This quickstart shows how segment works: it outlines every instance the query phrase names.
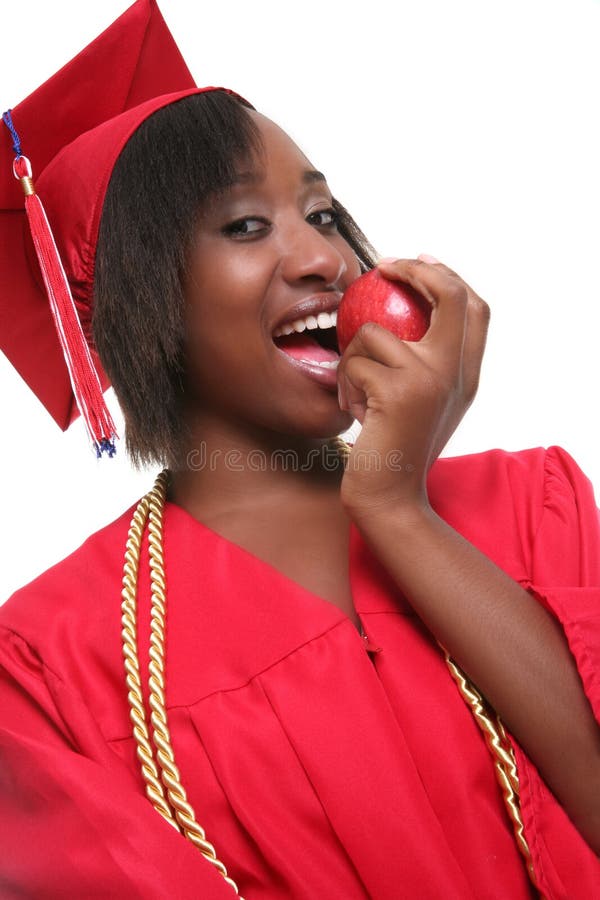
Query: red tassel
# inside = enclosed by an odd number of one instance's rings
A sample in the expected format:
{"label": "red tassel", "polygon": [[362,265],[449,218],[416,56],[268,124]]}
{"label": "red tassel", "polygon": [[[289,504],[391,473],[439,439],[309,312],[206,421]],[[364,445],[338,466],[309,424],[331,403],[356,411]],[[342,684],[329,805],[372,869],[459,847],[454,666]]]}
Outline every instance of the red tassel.
{"label": "red tassel", "polygon": [[115,454],[116,428],[105,402],[100,382],[77,313],[68,282],[44,208],[34,188],[29,160],[23,155],[14,160],[14,174],[21,182],[25,195],[25,208],[33,241],[49,300],[54,321],[65,359],[75,399],[98,458],[105,452],[111,457]]}

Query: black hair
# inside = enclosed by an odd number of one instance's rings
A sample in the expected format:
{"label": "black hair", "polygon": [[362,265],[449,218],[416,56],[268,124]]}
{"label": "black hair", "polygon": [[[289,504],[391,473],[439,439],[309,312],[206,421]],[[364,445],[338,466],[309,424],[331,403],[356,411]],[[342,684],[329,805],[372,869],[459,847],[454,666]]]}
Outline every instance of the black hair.
{"label": "black hair", "polygon": [[[134,464],[172,465],[178,460],[184,438],[183,406],[184,388],[184,301],[182,284],[188,250],[200,212],[210,197],[234,183],[239,164],[261,153],[260,131],[243,103],[225,92],[217,91],[192,95],[160,109],[144,121],[129,140],[116,162],[104,201],[96,254],[92,329],[93,341],[123,409],[126,425],[126,447]],[[364,272],[374,265],[374,251],[343,205],[332,201],[339,218],[338,230],[354,251]]]}

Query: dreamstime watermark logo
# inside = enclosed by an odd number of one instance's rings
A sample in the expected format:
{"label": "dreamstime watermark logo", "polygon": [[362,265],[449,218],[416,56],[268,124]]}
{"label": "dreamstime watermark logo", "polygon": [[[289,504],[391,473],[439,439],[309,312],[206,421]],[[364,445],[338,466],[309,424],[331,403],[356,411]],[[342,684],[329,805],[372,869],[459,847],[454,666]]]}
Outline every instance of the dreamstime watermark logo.
{"label": "dreamstime watermark logo", "polygon": [[379,472],[384,469],[397,472],[403,471],[410,472],[414,470],[414,466],[403,462],[403,450],[393,450],[383,454],[375,450],[367,451],[354,449],[346,459],[341,454],[337,447],[326,444],[302,454],[292,449],[278,449],[268,452],[256,449],[248,451],[235,448],[208,450],[204,441],[199,446],[188,452],[186,460],[188,468],[192,471],[201,471],[206,470],[212,472],[223,469],[232,472],[306,472],[316,468],[332,472],[337,470],[342,466],[353,471]]}

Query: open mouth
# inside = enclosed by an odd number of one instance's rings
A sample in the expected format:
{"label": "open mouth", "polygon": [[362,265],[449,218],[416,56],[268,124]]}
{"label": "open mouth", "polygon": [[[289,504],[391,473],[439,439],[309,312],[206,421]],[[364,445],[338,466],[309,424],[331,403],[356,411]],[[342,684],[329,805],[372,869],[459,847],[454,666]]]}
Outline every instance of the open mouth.
{"label": "open mouth", "polygon": [[273,338],[275,345],[282,351],[294,359],[324,368],[336,369],[340,358],[336,329],[337,314],[333,313],[321,313],[317,316],[309,316],[283,326],[275,331]]}

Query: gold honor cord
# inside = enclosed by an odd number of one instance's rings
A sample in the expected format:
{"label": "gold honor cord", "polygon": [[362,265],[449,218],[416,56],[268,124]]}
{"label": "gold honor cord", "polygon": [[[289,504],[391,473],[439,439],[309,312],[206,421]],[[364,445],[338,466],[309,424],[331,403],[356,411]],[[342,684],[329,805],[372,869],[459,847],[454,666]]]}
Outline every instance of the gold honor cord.
{"label": "gold honor cord", "polygon": [[[218,859],[213,845],[207,841],[205,831],[196,820],[194,811],[187,799],[176,764],[168,727],[164,691],[164,671],[166,604],[165,580],[162,544],[163,536],[163,518],[168,472],[161,472],[157,478],[154,487],[138,504],[130,526],[126,548],[122,596],[122,634],[130,715],[147,796],[154,807],[168,822],[194,844],[239,896],[237,885],[228,875],[224,864]],[[142,541],[146,524],[149,532],[149,544],[152,600],[151,615],[149,701],[151,712],[152,739],[155,746],[161,783],[148,736],[141,686],[137,635],[137,582]]]}
{"label": "gold honor cord", "polygon": [[532,862],[530,850],[524,832],[524,827],[520,809],[518,772],[514,752],[502,723],[498,716],[491,712],[489,706],[475,687],[444,649],[446,663],[463,699],[471,711],[477,725],[483,734],[487,746],[493,758],[496,776],[500,786],[506,809],[512,825],[518,849],[524,859],[530,880],[543,900],[543,896],[539,890]]}
{"label": "gold honor cord", "polygon": [[[187,799],[176,764],[168,726],[165,702],[165,659],[166,585],[163,551],[163,520],[168,478],[168,471],[158,474],[153,489],[140,500],[131,522],[126,546],[122,595],[122,635],[130,715],[147,796],[155,809],[178,831],[194,844],[239,896],[239,891],[196,819],[194,811]],[[514,753],[502,724],[467,677],[444,649],[446,662],[462,696],[483,735],[494,762],[494,767],[519,850],[525,861],[530,879],[538,891],[520,810],[518,776]],[[149,699],[152,740],[156,748],[157,765],[150,740],[141,686],[137,633],[137,587],[142,540],[148,527],[152,602],[151,613]],[[352,447],[337,437],[333,442],[345,465]]]}

